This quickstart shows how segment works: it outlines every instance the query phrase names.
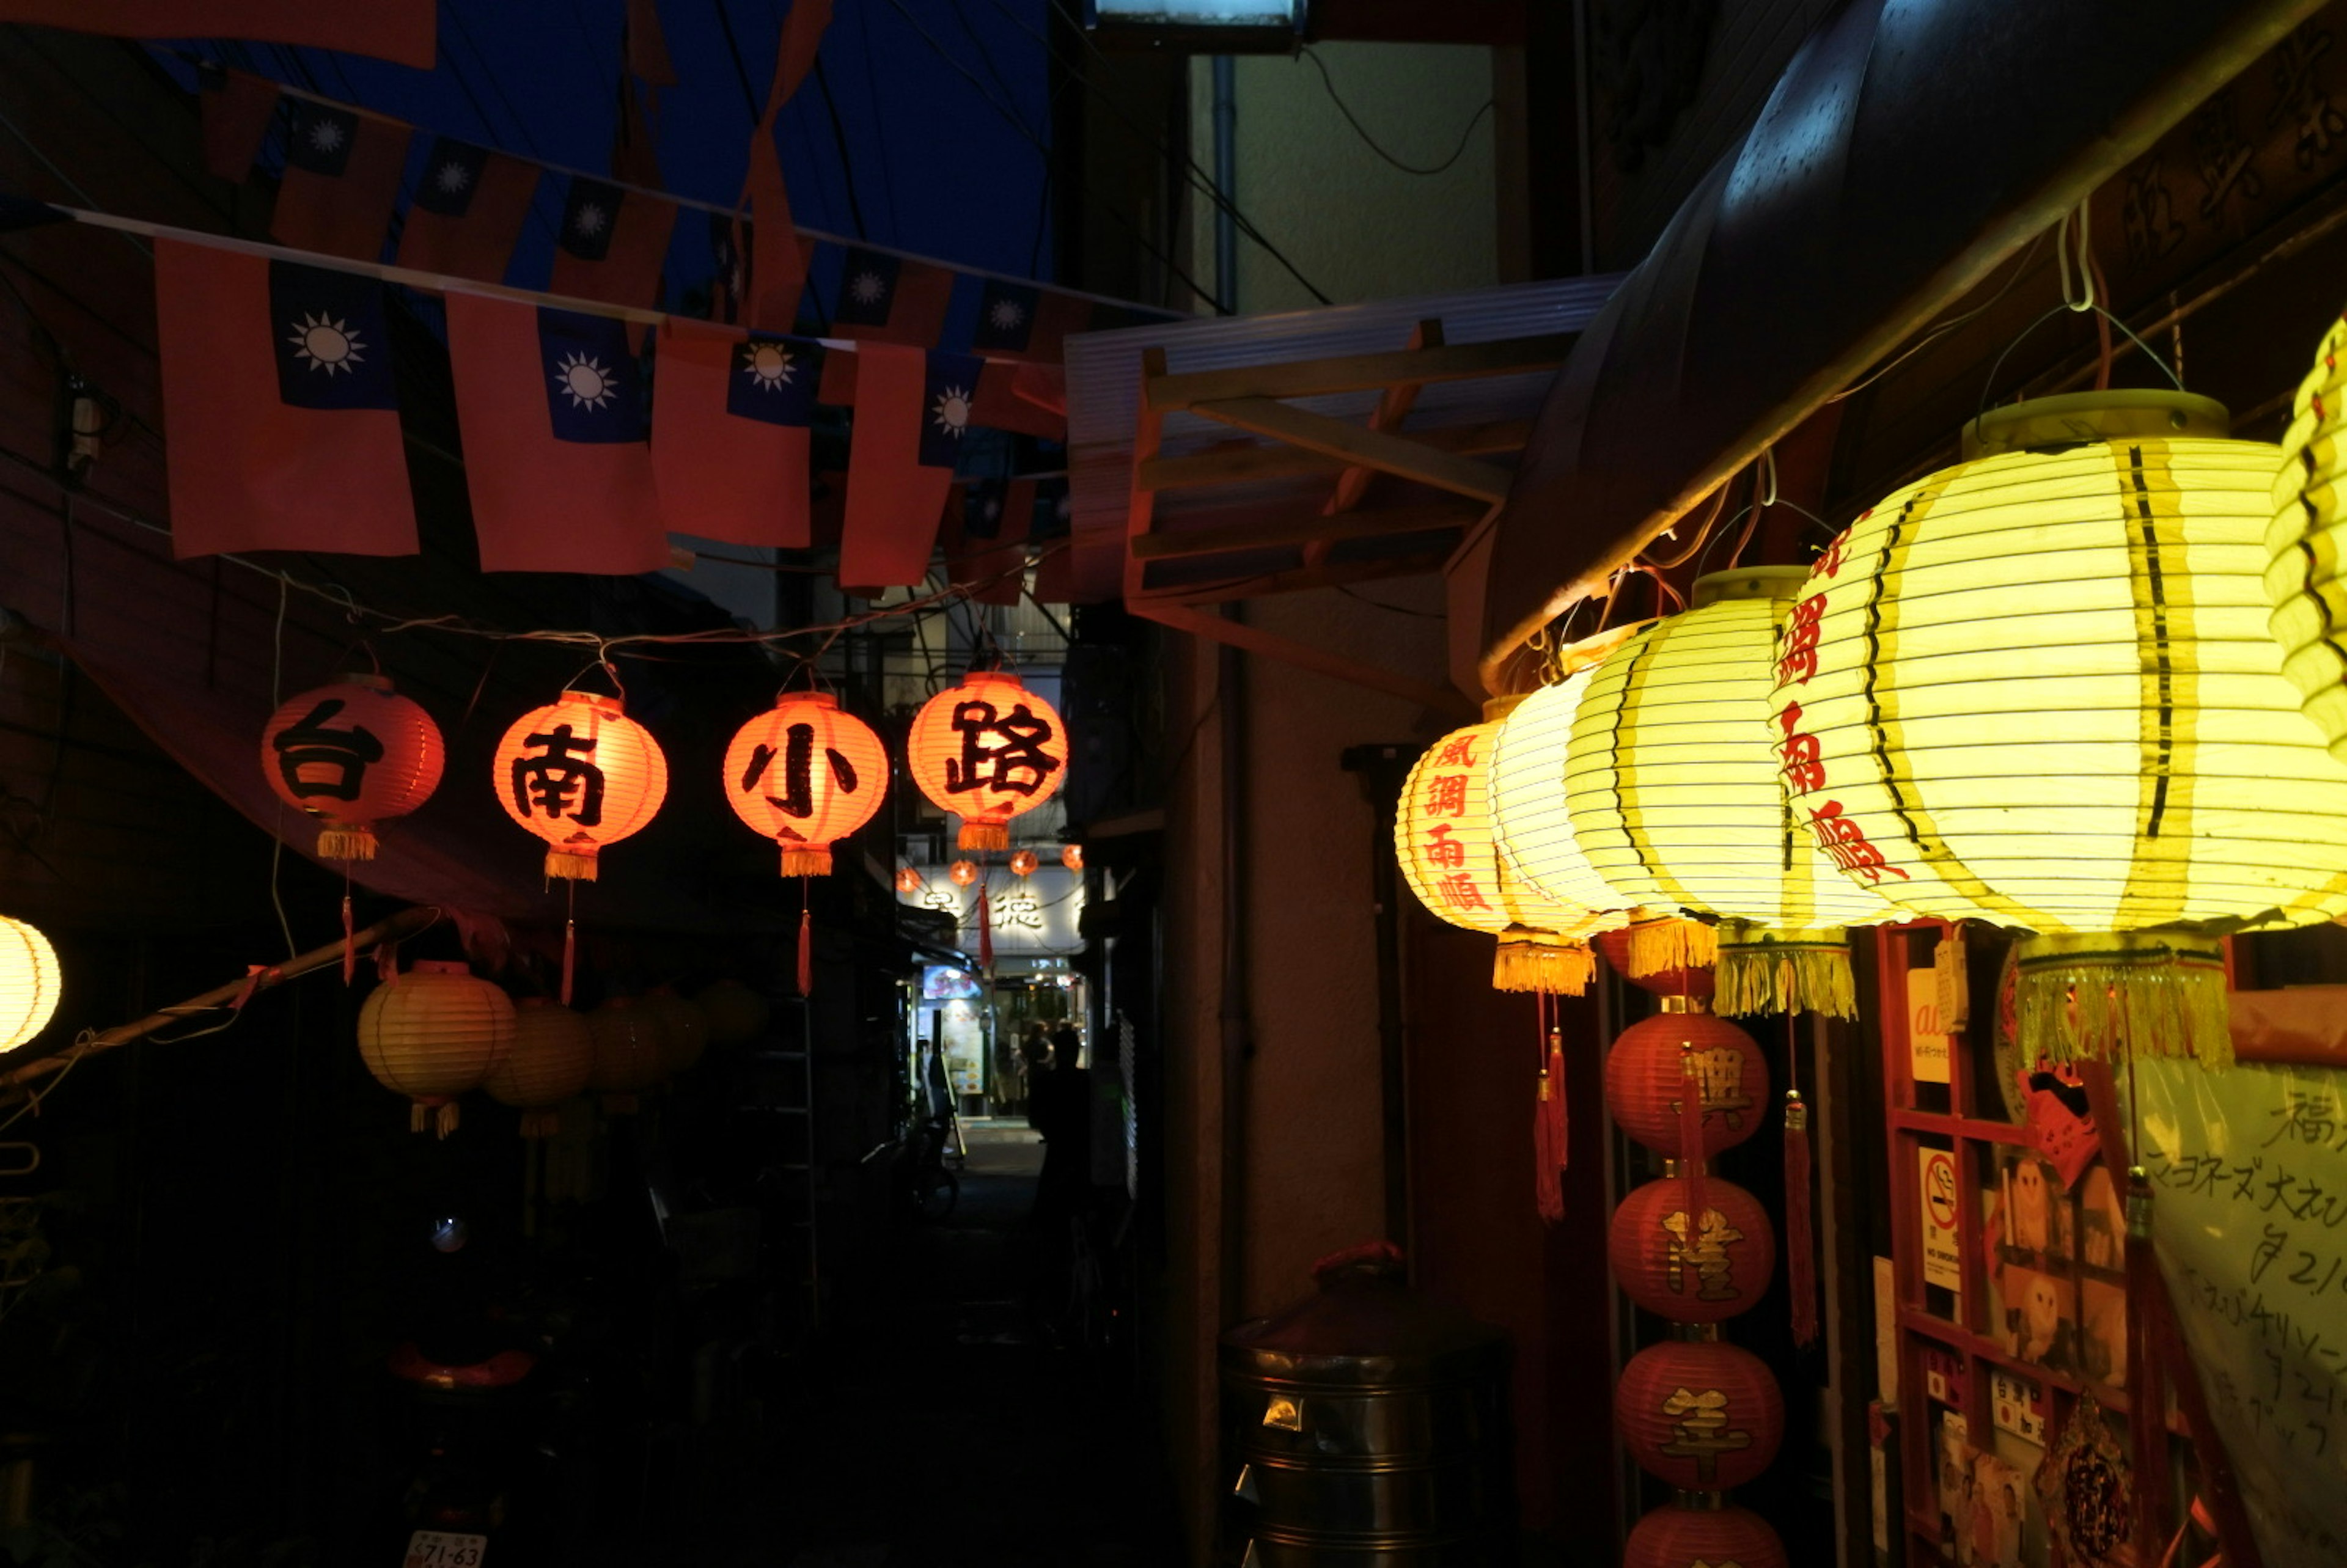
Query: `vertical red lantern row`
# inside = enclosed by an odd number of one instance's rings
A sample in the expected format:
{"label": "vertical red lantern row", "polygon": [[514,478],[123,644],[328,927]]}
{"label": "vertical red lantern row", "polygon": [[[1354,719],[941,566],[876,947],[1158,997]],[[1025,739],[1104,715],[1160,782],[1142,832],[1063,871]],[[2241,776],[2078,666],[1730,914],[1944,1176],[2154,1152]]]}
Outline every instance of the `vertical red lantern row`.
{"label": "vertical red lantern row", "polygon": [[1666,1155],[1665,1177],[1632,1190],[1613,1216],[1607,1248],[1617,1283],[1639,1306],[1673,1323],[1674,1337],[1638,1351],[1624,1370],[1615,1393],[1615,1422],[1626,1448],[1641,1467],[1678,1491],[1679,1500],[1641,1519],[1627,1542],[1624,1568],[1693,1568],[1696,1563],[1740,1563],[1747,1568],[1784,1568],[1785,1552],[1764,1520],[1726,1504],[1725,1492],[1764,1473],[1782,1442],[1783,1398],[1764,1362],[1719,1338],[1718,1324],[1756,1306],[1773,1276],[1776,1242],[1766,1212],[1749,1192],[1708,1173],[1708,1160],[1757,1132],[1768,1103],[1768,1071],[1759,1047],[1744,1030],[1708,1014],[1696,996],[1664,996],[1664,1010],[1622,1031],[1605,1062],[1605,1101],[1615,1122],[1633,1140]]}

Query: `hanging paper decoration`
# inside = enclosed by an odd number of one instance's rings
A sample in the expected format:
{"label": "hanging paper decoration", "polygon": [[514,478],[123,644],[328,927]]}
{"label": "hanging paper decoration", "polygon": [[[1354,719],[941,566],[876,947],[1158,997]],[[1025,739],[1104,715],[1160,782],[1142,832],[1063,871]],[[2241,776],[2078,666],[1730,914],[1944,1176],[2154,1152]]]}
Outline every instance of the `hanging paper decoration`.
{"label": "hanging paper decoration", "polygon": [[916,715],[907,741],[907,764],[920,792],[941,810],[962,817],[957,847],[967,850],[1009,849],[1008,822],[1045,804],[1061,786],[1069,753],[1061,714],[1007,671],[971,671],[962,683],[931,698]]}
{"label": "hanging paper decoration", "polygon": [[2036,1470],[2033,1482],[2045,1517],[2047,1532],[2065,1562],[2085,1568],[2113,1568],[2134,1560],[2129,1552],[2134,1513],[2133,1475],[2127,1456],[2103,1419],[2099,1405],[2091,1395],[2081,1395],[2071,1417]]}
{"label": "hanging paper decoration", "polygon": [[895,873],[894,885],[900,894],[915,894],[919,892],[925,884],[920,873],[917,868],[908,866],[901,867]]}
{"label": "hanging paper decoration", "polygon": [[10,1050],[31,1040],[48,1025],[61,999],[61,973],[53,947],[44,934],[29,923],[0,916],[0,1052]]}
{"label": "hanging paper decoration", "polygon": [[1746,1350],[1712,1339],[1663,1341],[1642,1350],[1630,1360],[1615,1387],[1615,1423],[1635,1461],[1665,1482],[1684,1491],[1714,1491],[1745,1484],[1766,1471],[1783,1440],[1783,1398],[1766,1364]]}
{"label": "hanging paper decoration", "polygon": [[948,866],[948,877],[956,886],[968,886],[977,881],[979,873],[975,864],[967,860],[957,860]]}
{"label": "hanging paper decoration", "polygon": [[595,881],[600,850],[642,829],[664,800],[668,769],[660,745],[643,727],[626,717],[620,699],[583,692],[565,692],[558,702],[528,712],[507,729],[496,753],[493,785],[509,817],[549,844],[544,868],[549,877]]}
{"label": "hanging paper decoration", "polygon": [[2270,497],[2274,510],[2263,541],[2269,559],[2264,579],[2271,612],[2269,627],[2283,651],[2283,669],[2333,756],[2347,763],[2347,594],[2342,585],[2342,524],[2347,522],[2347,495],[2342,495],[2347,463],[2341,437],[2347,409],[2338,359],[2347,339],[2347,320],[2333,322],[2319,347],[2315,364],[2298,389]]}
{"label": "hanging paper decoration", "polygon": [[1070,870],[1081,872],[1084,867],[1083,849],[1081,844],[1070,844],[1063,847],[1061,856],[1062,865]]}
{"label": "hanging paper decoration", "polygon": [[1038,855],[1031,849],[1021,849],[1012,854],[1009,861],[1009,867],[1014,875],[1022,878],[1031,876],[1040,865]]}
{"label": "hanging paper decoration", "polygon": [[[1694,1184],[1684,1176],[1670,1176],[1635,1187],[1617,1208],[1608,1233],[1608,1255],[1618,1284],[1632,1299],[1658,1316],[1683,1323],[1717,1323],[1749,1310],[1758,1303],[1775,1273],[1775,1235],[1766,1212],[1753,1194],[1733,1184],[1709,1175]],[[1688,1214],[1690,1188],[1700,1187],[1701,1224],[1691,1226]]]}
{"label": "hanging paper decoration", "polygon": [[711,1037],[708,1015],[694,1002],[661,987],[644,996],[640,1005],[654,1016],[661,1042],[663,1075],[671,1078],[699,1063]]}
{"label": "hanging paper decoration", "polygon": [[778,843],[783,876],[828,875],[833,867],[832,845],[869,823],[883,801],[888,776],[888,759],[879,736],[865,722],[844,711],[828,692],[795,692],[780,695],[774,708],[742,725],[728,747],[723,764],[727,798],[746,825]]}
{"label": "hanging paper decoration", "polygon": [[767,999],[738,979],[725,977],[702,989],[694,999],[707,1020],[709,1042],[727,1046],[747,1043],[764,1032],[772,1014]]}
{"label": "hanging paper decoration", "polygon": [[516,1040],[516,1014],[512,1001],[499,987],[473,976],[464,963],[425,961],[380,983],[362,1006],[357,1023],[358,1040],[364,1064],[380,1083],[411,1100],[411,1131],[425,1132],[429,1111],[439,1137],[446,1137],[458,1124],[457,1097],[480,1085],[511,1051]]}
{"label": "hanging paper decoration", "polygon": [[[1685,998],[1704,1002],[1715,995],[1715,928],[1699,922],[1676,917],[1645,919],[1596,936],[1592,943],[1616,973],[1644,990],[1665,999]],[[1634,944],[1640,944],[1634,957]]]}
{"label": "hanging paper decoration", "polygon": [[631,1113],[639,1108],[639,1092],[660,1083],[665,1075],[666,1047],[658,1013],[628,998],[612,998],[587,1016],[594,1057],[587,1088],[601,1095],[606,1111],[613,1114]]}
{"label": "hanging paper decoration", "polygon": [[1914,912],[1953,921],[1973,917],[2038,933],[2018,945],[2018,1009],[2024,1054],[2060,1059],[2131,1050],[2229,1063],[2232,1052],[2217,939],[2228,931],[2308,925],[2347,912],[2347,765],[2330,755],[2267,630],[2260,569],[2276,448],[2224,438],[2225,410],[2204,398],[2133,391],[2043,400],[1998,410],[1966,427],[1967,460],[1895,493],[1862,517],[1819,560],[1780,646],[1773,716],[1799,818],[1846,874]]}
{"label": "hanging paper decoration", "polygon": [[263,730],[260,751],[262,772],[279,799],[321,820],[316,853],[323,859],[372,860],[379,848],[373,824],[410,814],[432,795],[443,773],[446,748],[437,726],[421,705],[395,692],[391,681],[378,675],[355,674],[291,698],[279,707]]}
{"label": "hanging paper decoration", "polygon": [[1665,999],[1665,1009],[1623,1030],[1606,1057],[1604,1094],[1609,1112],[1624,1133],[1645,1147],[1676,1156],[1682,1143],[1683,1046],[1690,1045],[1701,1084],[1702,1152],[1706,1159],[1744,1142],[1758,1130],[1768,1103],[1769,1081],[1766,1061],[1758,1043],[1737,1025],[1696,1010],[1672,1010],[1678,999]]}
{"label": "hanging paper decoration", "polygon": [[493,1100],[522,1111],[520,1132],[525,1139],[550,1138],[559,1129],[559,1106],[584,1092],[593,1063],[593,1046],[586,1017],[543,997],[525,997],[515,1003],[515,1031],[512,1048],[487,1077],[484,1086]]}
{"label": "hanging paper decoration", "polygon": [[1625,1545],[1622,1568],[1788,1568],[1788,1561],[1784,1546],[1768,1522],[1751,1511],[1730,1505],[1706,1508],[1673,1503],[1645,1514],[1634,1528]]}

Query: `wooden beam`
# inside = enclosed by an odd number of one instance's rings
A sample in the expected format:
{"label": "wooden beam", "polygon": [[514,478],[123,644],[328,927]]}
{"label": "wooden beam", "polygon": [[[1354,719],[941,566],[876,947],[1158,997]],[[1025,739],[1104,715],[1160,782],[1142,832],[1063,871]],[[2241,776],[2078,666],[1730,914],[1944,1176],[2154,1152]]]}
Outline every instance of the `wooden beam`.
{"label": "wooden beam", "polygon": [[1151,376],[1145,381],[1143,407],[1162,414],[1195,407],[1201,404],[1248,397],[1282,398],[1384,389],[1398,384],[1462,380],[1516,374],[1553,373],[1561,368],[1577,333],[1564,333],[1488,342]]}
{"label": "wooden beam", "polygon": [[[1147,457],[1135,465],[1138,487],[1153,491],[1220,484],[1235,484],[1343,473],[1352,466],[1344,459],[1276,442],[1269,444],[1235,440],[1181,456]],[[1401,433],[1410,440],[1440,451],[1476,456],[1521,451],[1531,437],[1532,420],[1522,419],[1422,428]]]}
{"label": "wooden beam", "polygon": [[1473,720],[1481,709],[1456,689],[1414,679],[1385,668],[1353,660],[1311,644],[1220,617],[1180,602],[1138,599],[1128,601],[1132,612],[1163,625],[1320,673],[1338,682],[1391,694],[1454,718]]}
{"label": "wooden beam", "polygon": [[1384,557],[1261,574],[1235,586],[1227,582],[1202,584],[1190,590],[1175,585],[1149,590],[1165,597],[1199,604],[1216,603],[1238,598],[1253,599],[1379,579],[1420,576],[1438,571],[1448,553],[1444,548],[1401,556]]}
{"label": "wooden beam", "polygon": [[1190,558],[1238,550],[1388,536],[1437,529],[1466,528],[1481,520],[1487,507],[1449,502],[1345,514],[1335,518],[1316,512],[1300,512],[1276,521],[1180,530],[1160,530],[1132,541],[1133,555],[1144,560]]}
{"label": "wooden beam", "polygon": [[1409,437],[1368,429],[1339,419],[1302,410],[1267,397],[1245,397],[1194,405],[1195,414],[1359,465],[1494,504],[1506,499],[1512,478],[1509,469],[1440,450]]}
{"label": "wooden beam", "polygon": [[[1423,383],[1409,382],[1388,386],[1380,395],[1378,405],[1370,416],[1368,428],[1390,435],[1398,432],[1417,398]],[[1349,510],[1358,505],[1375,470],[1358,464],[1341,472],[1323,512],[1333,515]],[[1406,346],[1413,352],[1442,346],[1445,338],[1440,320],[1430,319],[1419,323]]]}

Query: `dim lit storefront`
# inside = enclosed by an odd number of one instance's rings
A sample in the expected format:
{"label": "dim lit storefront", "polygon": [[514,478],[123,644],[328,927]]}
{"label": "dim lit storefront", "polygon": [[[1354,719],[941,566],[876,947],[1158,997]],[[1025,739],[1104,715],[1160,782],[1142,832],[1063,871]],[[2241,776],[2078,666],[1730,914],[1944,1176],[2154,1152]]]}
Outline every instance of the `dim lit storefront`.
{"label": "dim lit storefront", "polygon": [[[952,920],[957,947],[972,960],[965,967],[938,964],[925,967],[908,1021],[908,1080],[917,1086],[928,1081],[929,1060],[937,1056],[960,1115],[1024,1115],[1030,1072],[1050,1063],[1052,1036],[1066,1029],[1087,1034],[1089,990],[1085,978],[1072,968],[1085,949],[1080,928],[1084,893],[1083,872],[1062,864],[1032,866],[1024,875],[999,865],[986,874],[967,861],[970,880],[957,881],[954,866],[913,866],[911,878],[900,879],[898,898],[905,907],[937,912]],[[981,942],[978,926],[986,920],[989,937]]]}

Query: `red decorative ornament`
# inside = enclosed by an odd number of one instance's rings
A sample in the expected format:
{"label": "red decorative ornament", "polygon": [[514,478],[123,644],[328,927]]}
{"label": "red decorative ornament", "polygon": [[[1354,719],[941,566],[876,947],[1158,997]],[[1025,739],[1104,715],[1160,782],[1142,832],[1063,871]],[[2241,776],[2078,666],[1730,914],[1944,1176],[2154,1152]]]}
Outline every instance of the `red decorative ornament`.
{"label": "red decorative ornament", "polygon": [[1022,849],[1013,853],[1009,861],[1009,868],[1014,875],[1023,878],[1030,876],[1038,869],[1040,863],[1038,855],[1032,849]]}
{"label": "red decorative ornament", "polygon": [[894,884],[898,893],[909,895],[918,893],[924,886],[924,881],[918,870],[911,866],[905,866],[898,869],[895,876]]}
{"label": "red decorative ornament", "polygon": [[1604,1071],[1604,1101],[1614,1121],[1628,1136],[1646,1147],[1677,1158],[1682,1153],[1680,1114],[1682,1101],[1682,1043],[1691,1044],[1701,1082],[1702,1152],[1706,1159],[1743,1142],[1758,1131],[1768,1107],[1769,1080],[1764,1055],[1757,1040],[1736,1024],[1706,1013],[1665,1011],[1639,1021],[1623,1031],[1607,1055]]}
{"label": "red decorative ornament", "polygon": [[1641,1307],[1676,1323],[1717,1323],[1753,1308],[1766,1292],[1775,1268],[1775,1237],[1768,1217],[1758,1200],[1738,1185],[1708,1175],[1700,1183],[1703,1221],[1691,1238],[1687,1214],[1689,1182],[1672,1176],[1635,1188],[1617,1208],[1608,1233],[1608,1255],[1618,1285]]}
{"label": "red decorative ornament", "polygon": [[916,716],[907,740],[907,763],[920,792],[941,810],[963,818],[957,846],[968,850],[1008,850],[1010,819],[1046,804],[1062,783],[1068,754],[1064,724],[1059,713],[1007,671],[972,671],[962,683],[931,698]]}
{"label": "red decorative ornament", "polygon": [[1709,1509],[1669,1505],[1645,1515],[1633,1530],[1624,1549],[1624,1568],[1788,1568],[1789,1558],[1773,1530],[1759,1515],[1742,1508],[1729,1506]]}
{"label": "red decorative ornament", "polygon": [[1081,872],[1084,867],[1083,849],[1081,844],[1070,844],[1063,847],[1061,856],[1062,866],[1072,871]]}
{"label": "red decorative ornament", "polygon": [[626,716],[620,698],[566,691],[558,702],[526,713],[507,730],[497,749],[493,782],[499,801],[514,822],[548,843],[544,870],[549,877],[595,881],[600,849],[635,834],[652,819],[666,795],[667,768],[663,753],[648,731]]}
{"label": "red decorative ornament", "polygon": [[973,863],[967,860],[957,860],[948,867],[948,877],[957,886],[969,886],[978,879],[978,868]]}
{"label": "red decorative ornament", "polygon": [[1707,1000],[1714,995],[1716,980],[1710,962],[1673,964],[1644,975],[1633,975],[1631,954],[1638,925],[1595,935],[1592,941],[1605,957],[1611,968],[1631,984],[1657,996],[1681,996]]}
{"label": "red decorative ornament", "polygon": [[799,692],[780,695],[772,710],[753,719],[735,733],[725,755],[723,775],[728,800],[746,825],[778,843],[782,876],[829,875],[833,845],[871,821],[885,795],[888,774],[887,755],[878,734],[861,720],[843,711],[831,693]]}
{"label": "red decorative ornament", "polygon": [[1625,1446],[1641,1467],[1673,1487],[1687,1491],[1720,1491],[1750,1482],[1768,1469],[1781,1444],[1784,1424],[1782,1396],[1766,1365],[1747,1351],[1717,1340],[1666,1340],[1638,1352],[1624,1368],[1614,1393],[1615,1422]]}
{"label": "red decorative ornament", "polygon": [[440,780],[445,764],[445,743],[434,721],[419,704],[396,693],[388,679],[374,674],[356,674],[290,698],[278,708],[262,732],[260,753],[263,774],[281,800],[321,820],[317,854],[323,859],[371,860],[379,848],[373,824],[409,814],[429,799]]}

